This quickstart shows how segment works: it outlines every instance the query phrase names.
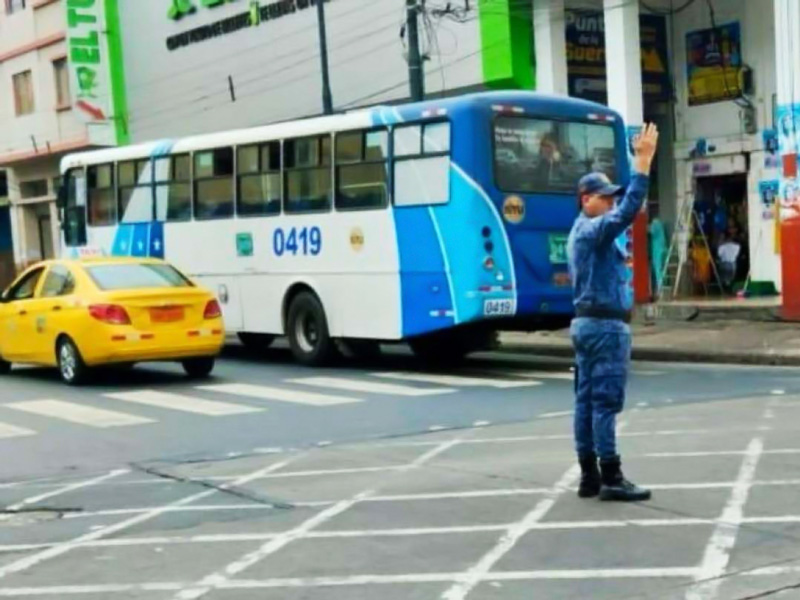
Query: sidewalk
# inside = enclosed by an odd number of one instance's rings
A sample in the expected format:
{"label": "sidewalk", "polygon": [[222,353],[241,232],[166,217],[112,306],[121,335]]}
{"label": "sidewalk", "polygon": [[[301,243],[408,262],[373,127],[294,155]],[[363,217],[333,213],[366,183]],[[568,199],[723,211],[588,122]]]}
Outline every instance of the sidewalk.
{"label": "sidewalk", "polygon": [[[651,325],[636,322],[633,326],[633,359],[649,361],[702,362],[791,366],[800,366],[800,324],[780,322],[734,320],[690,321],[676,321],[659,321]],[[505,332],[500,337],[501,351],[512,352],[537,353],[560,356],[573,356],[572,349],[567,329],[555,332],[521,333]]]}

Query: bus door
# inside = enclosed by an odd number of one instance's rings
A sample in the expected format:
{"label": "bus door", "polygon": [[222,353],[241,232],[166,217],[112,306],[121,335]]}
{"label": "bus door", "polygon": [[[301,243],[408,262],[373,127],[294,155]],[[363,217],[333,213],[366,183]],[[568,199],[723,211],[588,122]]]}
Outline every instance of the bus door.
{"label": "bus door", "polygon": [[518,315],[551,313],[560,314],[571,313],[571,284],[567,270],[567,237],[578,212],[577,183],[582,176],[592,171],[606,172],[613,181],[617,174],[614,123],[606,120],[584,121],[558,119],[547,117],[501,114],[494,118],[494,177],[503,216],[514,256],[518,290]]}
{"label": "bus door", "polygon": [[63,243],[66,248],[78,248],[86,245],[87,239],[86,207],[87,203],[87,187],[85,173],[83,167],[67,170],[58,194],[58,207],[61,212],[61,226],[63,233]]}

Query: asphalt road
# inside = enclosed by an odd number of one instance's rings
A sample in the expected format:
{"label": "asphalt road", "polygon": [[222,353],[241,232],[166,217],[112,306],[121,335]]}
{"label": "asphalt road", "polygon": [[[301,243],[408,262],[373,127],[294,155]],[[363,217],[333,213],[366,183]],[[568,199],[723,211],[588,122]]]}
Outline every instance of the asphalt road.
{"label": "asphalt road", "polygon": [[159,365],[102,374],[91,387],[67,389],[46,369],[19,369],[0,383],[0,506],[0,597],[185,599],[386,599],[659,598],[698,600],[800,597],[800,513],[796,502],[800,480],[800,371],[792,369],[635,363],[620,438],[629,475],[655,488],[652,503],[616,506],[578,499],[570,432],[572,385],[568,361],[498,353],[477,356],[462,368],[445,373],[426,372],[401,348],[372,363],[344,363],[323,371],[297,367],[282,348],[254,355],[232,346],[210,381],[189,382],[175,366]]}

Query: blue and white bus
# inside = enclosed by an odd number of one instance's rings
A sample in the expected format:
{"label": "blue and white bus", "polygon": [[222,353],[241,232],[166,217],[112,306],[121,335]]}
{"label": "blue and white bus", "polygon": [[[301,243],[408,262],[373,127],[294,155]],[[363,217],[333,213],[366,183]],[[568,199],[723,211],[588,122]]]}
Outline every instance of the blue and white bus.
{"label": "blue and white bus", "polygon": [[618,182],[628,174],[623,119],[606,107],[574,99],[523,92],[491,92],[370,110],[69,155],[62,160],[63,188],[61,198],[66,254],[92,248],[116,255],[164,257],[219,295],[227,328],[247,344],[267,345],[275,336],[287,336],[297,360],[316,365],[332,357],[340,340],[360,352],[373,351],[381,341],[408,341],[416,353],[433,359],[453,358],[477,349],[499,328],[560,326],[572,313],[565,250],[566,237],[577,212],[575,192],[578,179],[589,170],[603,170]]}

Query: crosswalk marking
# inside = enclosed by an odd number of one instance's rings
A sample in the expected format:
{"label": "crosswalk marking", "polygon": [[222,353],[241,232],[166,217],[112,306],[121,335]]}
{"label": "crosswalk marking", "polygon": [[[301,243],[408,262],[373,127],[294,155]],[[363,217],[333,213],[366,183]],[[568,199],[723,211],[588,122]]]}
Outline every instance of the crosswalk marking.
{"label": "crosswalk marking", "polygon": [[180,394],[151,390],[135,391],[105,394],[108,398],[152,406],[160,408],[180,411],[210,416],[224,416],[260,412],[264,409],[249,406],[206,400]]}
{"label": "crosswalk marking", "polygon": [[8,404],[4,405],[13,409],[41,416],[53,418],[91,427],[104,428],[136,425],[152,423],[151,419],[114,411],[107,410],[59,400],[34,400]]}
{"label": "crosswalk marking", "polygon": [[12,438],[33,435],[37,433],[32,430],[0,422],[0,439]]}
{"label": "crosswalk marking", "polygon": [[375,382],[364,380],[355,380],[320,376],[288,380],[289,383],[343,390],[370,393],[414,397],[430,396],[453,393],[457,390],[446,388],[420,388],[380,382]]}
{"label": "crosswalk marking", "polygon": [[329,406],[362,402],[362,400],[343,396],[321,394],[305,391],[298,391],[257,385],[232,383],[215,385],[199,386],[198,389],[221,393],[253,398],[316,406]]}
{"label": "crosswalk marking", "polygon": [[508,388],[530,387],[540,385],[540,382],[532,381],[518,381],[496,378],[463,376],[434,374],[413,372],[387,372],[383,373],[375,373],[374,375],[381,378],[435,384],[458,387],[490,387],[503,389]]}

